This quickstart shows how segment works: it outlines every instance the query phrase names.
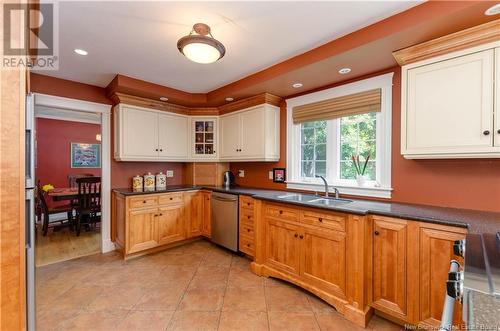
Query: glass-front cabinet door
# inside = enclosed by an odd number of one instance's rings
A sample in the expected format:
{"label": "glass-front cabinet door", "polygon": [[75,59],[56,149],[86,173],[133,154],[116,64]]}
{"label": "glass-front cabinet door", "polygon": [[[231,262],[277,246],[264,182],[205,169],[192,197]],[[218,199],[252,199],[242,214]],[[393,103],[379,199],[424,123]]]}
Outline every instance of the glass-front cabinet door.
{"label": "glass-front cabinet door", "polygon": [[202,117],[204,118],[193,117],[192,120],[193,143],[192,144],[192,157],[202,159],[217,159],[217,118],[213,117]]}

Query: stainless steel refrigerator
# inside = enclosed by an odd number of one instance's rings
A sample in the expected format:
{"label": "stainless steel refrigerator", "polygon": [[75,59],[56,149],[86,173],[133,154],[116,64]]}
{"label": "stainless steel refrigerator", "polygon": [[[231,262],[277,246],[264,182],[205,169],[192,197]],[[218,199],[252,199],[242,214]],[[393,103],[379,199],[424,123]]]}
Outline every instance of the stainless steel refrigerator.
{"label": "stainless steel refrigerator", "polygon": [[35,291],[36,287],[35,280],[35,193],[35,129],[34,102],[34,98],[33,94],[28,94],[26,100],[25,137],[25,176],[26,180],[25,187],[25,236],[26,286],[27,330],[31,331],[35,330],[36,326]]}

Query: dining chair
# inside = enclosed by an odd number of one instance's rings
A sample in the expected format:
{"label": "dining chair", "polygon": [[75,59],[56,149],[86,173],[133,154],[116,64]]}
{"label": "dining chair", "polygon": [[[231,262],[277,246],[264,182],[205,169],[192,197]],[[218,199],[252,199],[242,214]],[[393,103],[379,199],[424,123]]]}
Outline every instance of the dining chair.
{"label": "dining chair", "polygon": [[[49,225],[56,223],[59,223],[59,225],[68,225],[72,228],[73,206],[68,204],[51,207],[48,206],[46,199],[46,193],[41,187],[40,183],[38,181],[36,190],[37,200],[37,204],[39,209],[41,213],[42,221],[42,233],[45,237],[48,233]],[[50,215],[58,214],[61,213],[66,213],[67,217],[68,218],[50,221]]]}
{"label": "dining chair", "polygon": [[84,177],[82,178],[77,178],[76,182],[78,186],[78,203],[76,207],[76,236],[80,235],[82,223],[92,225],[94,226],[101,221],[101,177]]}
{"label": "dining chair", "polygon": [[77,188],[78,186],[76,180],[76,179],[80,178],[91,177],[95,176],[92,174],[70,174],[66,177],[68,177],[69,187],[72,188]]}

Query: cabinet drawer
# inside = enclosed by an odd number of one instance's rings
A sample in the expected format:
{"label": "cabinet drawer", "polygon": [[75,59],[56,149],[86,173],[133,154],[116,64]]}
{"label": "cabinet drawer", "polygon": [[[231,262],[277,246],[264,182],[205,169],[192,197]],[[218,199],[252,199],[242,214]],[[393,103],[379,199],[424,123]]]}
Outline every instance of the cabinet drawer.
{"label": "cabinet drawer", "polygon": [[339,214],[328,214],[320,213],[312,211],[303,211],[301,214],[301,223],[317,226],[328,228],[335,230],[341,231],[345,231],[345,222],[346,216]]}
{"label": "cabinet drawer", "polygon": [[240,196],[240,206],[241,208],[252,209],[253,211],[254,207],[254,199],[250,197],[244,196]]}
{"label": "cabinet drawer", "polygon": [[255,235],[254,228],[253,224],[249,224],[245,222],[240,222],[240,235],[245,236],[249,236],[253,238],[254,238]]}
{"label": "cabinet drawer", "polygon": [[294,209],[287,208],[282,206],[274,205],[268,205],[267,204],[265,214],[266,212],[266,216],[283,220],[296,221],[298,221],[298,211]]}
{"label": "cabinet drawer", "polygon": [[254,240],[247,237],[241,236],[240,235],[239,246],[239,250],[251,256],[254,256],[255,248],[255,244]]}
{"label": "cabinet drawer", "polygon": [[139,196],[137,197],[131,197],[130,200],[130,207],[131,209],[136,208],[149,207],[156,206],[158,203],[158,197],[156,196]]}
{"label": "cabinet drawer", "polygon": [[170,193],[172,194],[168,194],[160,195],[158,198],[158,202],[160,205],[169,204],[173,204],[182,203],[183,201],[183,197],[182,193]]}
{"label": "cabinet drawer", "polygon": [[254,217],[254,213],[252,209],[252,211],[247,209],[241,209],[240,212],[240,220],[252,223],[254,223],[255,218]]}

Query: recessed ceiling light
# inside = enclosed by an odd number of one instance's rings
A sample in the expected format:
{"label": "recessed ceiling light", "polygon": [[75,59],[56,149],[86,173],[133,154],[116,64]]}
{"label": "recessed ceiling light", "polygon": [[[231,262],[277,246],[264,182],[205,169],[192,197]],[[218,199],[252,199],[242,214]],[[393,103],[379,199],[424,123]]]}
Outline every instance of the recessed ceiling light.
{"label": "recessed ceiling light", "polygon": [[74,52],[79,55],[84,55],[82,56],[88,55],[88,52],[82,49],[74,49]]}
{"label": "recessed ceiling light", "polygon": [[189,35],[185,36],[178,40],[177,45],[178,50],[191,61],[198,63],[206,64],[215,62],[225,55],[225,48],[223,44],[212,36],[210,27],[203,23],[196,23]]}
{"label": "recessed ceiling light", "polygon": [[303,84],[301,83],[295,83],[291,86],[294,88],[299,88],[303,86]]}
{"label": "recessed ceiling light", "polygon": [[228,97],[224,99],[228,102],[234,101],[234,98],[230,97]]}
{"label": "recessed ceiling light", "polygon": [[347,74],[351,72],[351,69],[346,67],[347,68],[341,68],[338,72],[341,74]]}
{"label": "recessed ceiling light", "polygon": [[163,96],[159,98],[161,101],[168,101],[168,98]]}
{"label": "recessed ceiling light", "polygon": [[490,16],[495,15],[500,13],[500,4],[497,4],[487,9],[484,14],[488,16]]}

